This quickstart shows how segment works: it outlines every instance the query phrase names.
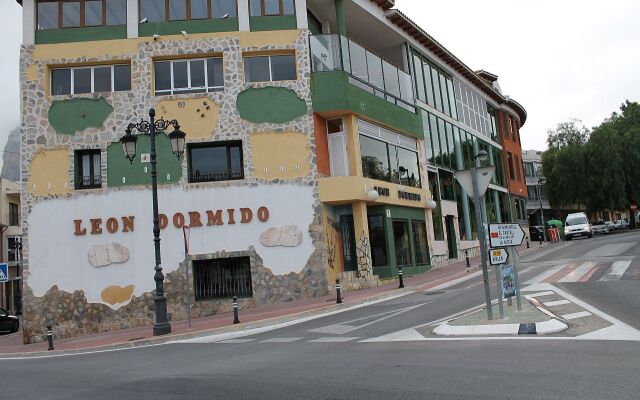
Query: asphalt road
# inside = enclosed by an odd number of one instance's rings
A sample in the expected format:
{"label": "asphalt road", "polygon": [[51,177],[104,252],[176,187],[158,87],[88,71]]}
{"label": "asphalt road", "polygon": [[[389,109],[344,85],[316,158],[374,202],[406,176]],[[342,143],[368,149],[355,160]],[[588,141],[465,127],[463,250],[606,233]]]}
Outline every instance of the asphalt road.
{"label": "asphalt road", "polygon": [[[580,399],[639,399],[640,343],[620,341],[534,340],[480,340],[364,343],[363,339],[374,338],[437,320],[482,303],[484,289],[477,278],[439,292],[421,292],[292,326],[226,342],[174,344],[111,352],[37,359],[0,361],[0,399],[306,399]],[[572,276],[583,282],[561,282],[557,285],[630,325],[636,326],[640,281],[638,259],[640,255],[640,234],[634,233],[560,244],[522,258],[521,281],[533,280],[548,271],[560,271],[546,279],[552,283]],[[617,280],[602,282],[616,261],[627,267]],[[591,275],[576,276],[587,262]]]}

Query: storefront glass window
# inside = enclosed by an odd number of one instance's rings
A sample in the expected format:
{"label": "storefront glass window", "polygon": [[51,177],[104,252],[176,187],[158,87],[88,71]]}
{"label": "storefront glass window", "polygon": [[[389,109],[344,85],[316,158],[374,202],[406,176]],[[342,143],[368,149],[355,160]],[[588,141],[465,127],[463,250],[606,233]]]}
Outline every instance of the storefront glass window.
{"label": "storefront glass window", "polygon": [[442,200],[455,201],[455,189],[453,184],[454,180],[453,173],[443,170],[439,170],[440,183],[441,197]]}
{"label": "storefront glass window", "polygon": [[399,177],[400,184],[413,187],[421,187],[418,154],[403,148],[397,148],[397,154]]}
{"label": "storefront glass window", "polygon": [[387,249],[383,216],[378,215],[374,215],[368,217],[371,250],[372,262],[373,267],[382,267],[388,265]]}
{"label": "storefront glass window", "polygon": [[421,265],[430,264],[429,255],[427,235],[426,226],[424,221],[412,221],[415,255],[415,260],[417,265]]}
{"label": "storefront glass window", "polygon": [[397,221],[393,221],[394,244],[396,259],[397,266],[406,266],[412,264],[408,222],[396,220]]}

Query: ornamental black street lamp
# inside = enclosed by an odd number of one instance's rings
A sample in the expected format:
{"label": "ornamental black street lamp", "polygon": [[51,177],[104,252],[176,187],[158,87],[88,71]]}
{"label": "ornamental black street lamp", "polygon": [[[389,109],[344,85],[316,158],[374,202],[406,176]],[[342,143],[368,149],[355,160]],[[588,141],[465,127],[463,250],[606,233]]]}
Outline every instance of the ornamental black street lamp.
{"label": "ornamental black street lamp", "polygon": [[[126,157],[132,163],[136,156],[137,135],[141,134],[150,136],[150,155],[153,205],[153,229],[155,252],[155,273],[154,277],[156,288],[154,299],[155,307],[155,320],[153,330],[153,336],[169,334],[171,329],[167,314],[166,300],[163,287],[164,277],[161,266],[160,239],[160,233],[158,207],[156,146],[155,139],[157,135],[163,132],[171,125],[174,130],[168,135],[170,140],[172,152],[180,159],[184,151],[186,133],[181,131],[177,120],[166,121],[162,119],[155,120],[155,109],[151,108],[149,112],[150,121],[141,120],[137,123],[130,123],[125,130],[125,135],[120,139]],[[134,129],[139,133],[133,134]]]}

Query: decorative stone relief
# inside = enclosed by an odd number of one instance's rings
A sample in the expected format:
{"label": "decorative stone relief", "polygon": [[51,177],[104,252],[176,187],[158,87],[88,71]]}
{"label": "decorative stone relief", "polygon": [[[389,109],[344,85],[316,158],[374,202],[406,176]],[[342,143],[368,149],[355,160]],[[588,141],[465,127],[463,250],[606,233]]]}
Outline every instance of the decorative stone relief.
{"label": "decorative stone relief", "polygon": [[127,261],[130,255],[128,248],[118,243],[111,242],[104,245],[95,245],[90,248],[88,254],[88,259],[90,264],[95,267],[101,267],[110,265],[114,263],[123,263]]}
{"label": "decorative stone relief", "polygon": [[283,227],[274,227],[269,229],[261,234],[260,239],[261,244],[266,247],[274,247],[278,246],[289,247],[298,247],[302,242],[302,233],[298,227],[294,225],[287,225]]}

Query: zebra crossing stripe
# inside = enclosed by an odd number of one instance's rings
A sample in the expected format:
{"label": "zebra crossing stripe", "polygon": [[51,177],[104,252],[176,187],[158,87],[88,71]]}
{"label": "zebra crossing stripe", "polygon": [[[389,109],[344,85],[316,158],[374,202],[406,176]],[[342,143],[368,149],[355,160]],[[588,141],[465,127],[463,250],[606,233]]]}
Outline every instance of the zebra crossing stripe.
{"label": "zebra crossing stripe", "polygon": [[622,277],[629,267],[632,261],[615,261],[612,265],[608,273],[598,280],[601,281],[611,281],[618,280]]}
{"label": "zebra crossing stripe", "polygon": [[586,317],[592,316],[592,313],[591,313],[587,311],[584,311],[575,313],[570,314],[562,315],[562,318],[566,320],[571,320]]}
{"label": "zebra crossing stripe", "polygon": [[549,269],[533,278],[525,282],[525,284],[529,284],[540,283],[544,281],[550,277],[554,275],[563,269],[568,265],[566,264],[561,264],[556,266]]}
{"label": "zebra crossing stripe", "polygon": [[576,269],[559,280],[560,283],[565,282],[576,282],[589,273],[597,264],[593,262],[586,262],[577,267]]}

